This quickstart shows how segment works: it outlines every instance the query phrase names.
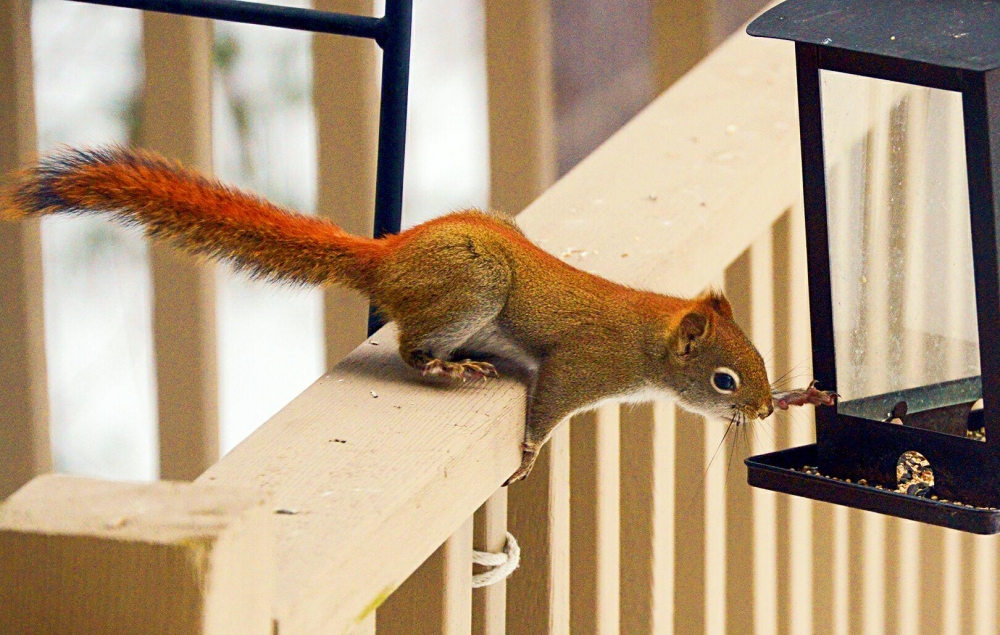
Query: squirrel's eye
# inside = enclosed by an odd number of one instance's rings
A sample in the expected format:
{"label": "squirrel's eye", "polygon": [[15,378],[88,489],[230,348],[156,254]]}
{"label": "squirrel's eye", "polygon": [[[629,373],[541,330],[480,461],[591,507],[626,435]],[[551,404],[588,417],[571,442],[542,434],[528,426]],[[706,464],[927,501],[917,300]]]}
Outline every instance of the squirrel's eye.
{"label": "squirrel's eye", "polygon": [[719,368],[714,371],[711,381],[716,391],[725,394],[729,394],[735,392],[739,386],[738,376],[734,372],[729,369],[723,368]]}

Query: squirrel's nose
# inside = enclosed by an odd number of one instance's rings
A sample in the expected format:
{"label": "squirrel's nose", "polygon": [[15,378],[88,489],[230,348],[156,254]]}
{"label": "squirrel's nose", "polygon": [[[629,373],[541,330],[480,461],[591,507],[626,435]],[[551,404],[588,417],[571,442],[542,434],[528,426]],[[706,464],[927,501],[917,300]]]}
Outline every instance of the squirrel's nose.
{"label": "squirrel's nose", "polygon": [[770,402],[761,406],[758,411],[758,415],[761,420],[765,419],[773,413],[773,404]]}

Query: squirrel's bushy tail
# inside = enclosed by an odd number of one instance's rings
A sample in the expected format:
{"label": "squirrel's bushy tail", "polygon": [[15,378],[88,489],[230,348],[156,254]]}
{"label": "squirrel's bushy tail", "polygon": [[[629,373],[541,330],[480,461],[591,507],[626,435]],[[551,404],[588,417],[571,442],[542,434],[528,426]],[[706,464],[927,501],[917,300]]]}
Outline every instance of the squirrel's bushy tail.
{"label": "squirrel's bushy tail", "polygon": [[123,224],[142,226],[149,236],[162,239],[190,253],[222,260],[254,277],[303,284],[341,283],[362,290],[368,289],[373,266],[384,249],[380,241],[350,235],[329,221],[285,210],[257,196],[237,190],[152,153],[118,146],[90,150],[66,149],[49,156],[15,176],[15,181],[6,191],[0,207],[0,217],[12,218],[48,214],[85,214],[105,212]]}

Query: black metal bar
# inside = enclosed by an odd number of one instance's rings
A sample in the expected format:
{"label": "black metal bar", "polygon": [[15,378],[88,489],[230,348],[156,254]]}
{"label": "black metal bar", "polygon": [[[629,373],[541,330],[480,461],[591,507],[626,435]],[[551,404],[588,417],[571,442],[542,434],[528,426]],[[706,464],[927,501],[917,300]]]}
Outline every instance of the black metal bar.
{"label": "black metal bar", "polygon": [[997,117],[1000,106],[1000,79],[995,71],[987,74],[970,73],[969,87],[963,94],[963,110],[974,270],[977,313],[986,441],[994,452],[1000,447],[1000,403],[996,400],[1000,393],[1000,340],[996,335],[1000,330],[1000,266],[998,262],[1000,231],[995,213],[1000,192],[1000,158],[997,154],[1000,140]]}
{"label": "black metal bar", "polygon": [[932,64],[871,53],[815,45],[818,50],[818,63],[820,68],[845,73],[947,90],[964,91],[967,74],[963,69],[938,66]]}
{"label": "black metal bar", "polygon": [[379,129],[378,160],[374,233],[376,237],[400,231],[403,189],[404,152],[405,148],[412,10],[412,0],[388,0],[385,13],[386,29],[382,70],[381,104]]}
{"label": "black metal bar", "polygon": [[[382,81],[374,228],[374,237],[400,232],[401,227],[409,69],[412,15],[412,0],[387,0],[385,18],[385,39],[383,47]],[[372,312],[369,318],[369,335],[383,324],[378,315]]]}
{"label": "black metal bar", "polygon": [[[824,151],[823,146],[822,111],[818,46],[810,44],[796,43],[796,59],[804,202],[807,243],[807,261],[812,332],[813,372],[822,389],[836,390],[837,382],[832,307]],[[835,416],[835,408],[819,408],[816,413],[818,436],[826,419]]]}
{"label": "black metal bar", "polygon": [[373,39],[383,46],[385,26],[382,19],[366,16],[360,16],[233,0],[74,0],[86,3],[159,12],[235,22]]}
{"label": "black metal bar", "polygon": [[[374,39],[383,49],[382,77],[374,227],[375,238],[401,231],[403,186],[412,14],[412,0],[387,0],[385,17],[381,18],[351,15],[233,0],[74,0],[86,3],[160,12],[187,16]],[[373,311],[369,313],[369,334],[380,328],[384,321]]]}

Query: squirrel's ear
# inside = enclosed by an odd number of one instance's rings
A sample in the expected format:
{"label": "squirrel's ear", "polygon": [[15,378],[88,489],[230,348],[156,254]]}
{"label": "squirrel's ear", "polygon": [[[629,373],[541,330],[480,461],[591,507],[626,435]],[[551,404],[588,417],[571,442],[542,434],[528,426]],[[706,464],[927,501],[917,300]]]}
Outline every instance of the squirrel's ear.
{"label": "squirrel's ear", "polygon": [[711,325],[709,318],[703,313],[695,309],[684,316],[676,329],[675,352],[682,359],[688,359],[693,356],[708,337]]}
{"label": "squirrel's ear", "polygon": [[727,298],[720,292],[714,289],[710,289],[698,297],[698,301],[714,310],[721,315],[729,319],[733,319],[733,309]]}

